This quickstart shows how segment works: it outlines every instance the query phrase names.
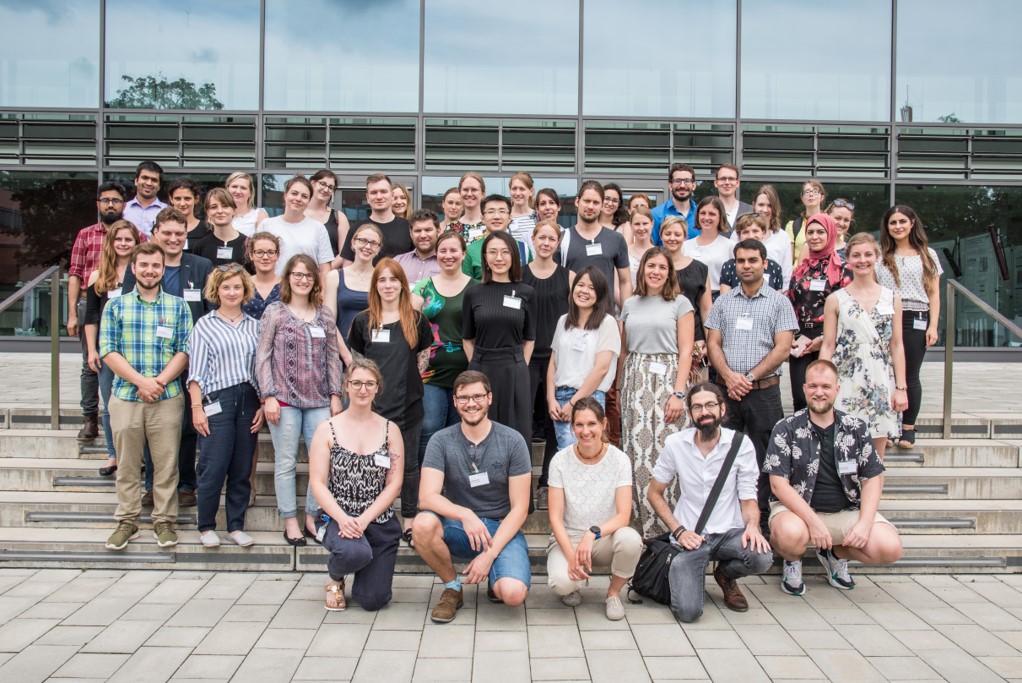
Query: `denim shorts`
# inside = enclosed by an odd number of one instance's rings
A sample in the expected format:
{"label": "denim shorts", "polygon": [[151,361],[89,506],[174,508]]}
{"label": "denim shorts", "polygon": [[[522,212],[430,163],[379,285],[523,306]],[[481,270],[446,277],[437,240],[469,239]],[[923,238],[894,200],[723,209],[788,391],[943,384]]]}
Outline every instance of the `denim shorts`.
{"label": "denim shorts", "polygon": [[[523,532],[519,530],[503,549],[494,561],[489,572],[489,579],[491,584],[502,578],[512,578],[522,582],[528,589],[531,585],[531,566],[528,553],[528,546]],[[460,521],[439,517],[444,531],[443,539],[452,555],[457,558],[471,560],[480,553],[472,549],[470,541]],[[492,537],[500,526],[501,520],[483,517],[481,519]]]}

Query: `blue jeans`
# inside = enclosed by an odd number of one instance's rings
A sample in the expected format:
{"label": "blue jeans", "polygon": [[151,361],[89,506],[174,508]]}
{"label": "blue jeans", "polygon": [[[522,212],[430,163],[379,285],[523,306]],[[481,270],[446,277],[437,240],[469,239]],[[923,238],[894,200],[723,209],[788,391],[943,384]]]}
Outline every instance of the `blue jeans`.
{"label": "blue jeans", "polygon": [[[558,448],[563,449],[575,444],[577,442],[570,422],[553,421],[554,428],[557,439]],[[555,387],[555,397],[559,406],[564,406],[572,398],[578,389],[570,387]],[[596,389],[590,396],[596,400],[605,408],[605,392]]]}
{"label": "blue jeans", "polygon": [[419,440],[418,459],[420,466],[423,461],[426,447],[433,434],[442,429],[460,422],[460,417],[453,403],[453,389],[435,386],[427,383],[424,387],[423,401],[424,415],[422,427]]}
{"label": "blue jeans", "polygon": [[[528,554],[528,547],[523,533],[520,529],[501,551],[493,563],[488,576],[491,585],[502,578],[512,578],[522,582],[528,589],[531,585],[531,566]],[[470,560],[476,557],[480,552],[472,549],[470,541],[460,521],[440,517],[444,533],[443,539],[453,557]],[[492,537],[500,526],[502,520],[480,517]]]}
{"label": "blue jeans", "polygon": [[730,579],[737,579],[747,576],[761,574],[769,570],[773,562],[772,552],[758,552],[742,547],[743,527],[738,527],[723,533],[705,535],[706,541],[696,550],[683,550],[670,562],[669,581],[671,593],[671,608],[678,620],[687,623],[694,622],[702,616],[705,597],[705,570],[709,561],[717,561],[723,574]]}
{"label": "blue jeans", "polygon": [[258,436],[251,432],[252,422],[261,404],[253,386],[246,382],[207,395],[208,404],[219,403],[222,412],[207,417],[209,436],[198,436],[200,454],[197,465],[198,479],[197,499],[198,511],[198,528],[200,532],[216,529],[216,515],[219,508],[220,494],[226,480],[225,506],[227,515],[226,525],[228,533],[243,529],[251,488],[249,478],[251,473],[252,455]]}
{"label": "blue jeans", "polygon": [[98,378],[102,412],[101,416],[103,429],[108,455],[111,458],[116,458],[116,450],[114,445],[108,409],[109,401],[112,394],[112,384],[115,376],[113,372],[106,363],[102,363]]}
{"label": "blue jeans", "polygon": [[[330,410],[328,406],[314,408],[302,409],[291,407],[281,407],[279,424],[269,426],[275,454],[274,483],[279,516],[284,519],[297,517],[296,473],[299,439],[304,438],[306,449],[310,448],[316,428],[323,422],[330,418]],[[306,513],[314,513],[318,507],[310,491],[306,490]]]}

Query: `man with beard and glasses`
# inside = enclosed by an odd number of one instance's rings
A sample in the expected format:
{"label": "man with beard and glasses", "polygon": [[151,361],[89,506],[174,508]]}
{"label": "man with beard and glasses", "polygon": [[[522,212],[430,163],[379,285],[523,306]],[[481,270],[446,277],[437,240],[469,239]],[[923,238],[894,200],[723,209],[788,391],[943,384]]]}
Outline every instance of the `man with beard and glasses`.
{"label": "man with beard and glasses", "polygon": [[[709,561],[717,561],[713,576],[723,592],[724,602],[732,610],[742,612],[748,610],[748,602],[738,586],[737,579],[766,572],[772,566],[773,558],[770,546],[760,531],[760,513],[757,498],[758,467],[753,446],[746,438],[740,443],[735,460],[701,534],[693,532],[737,432],[720,427],[727,409],[722,390],[716,385],[703,382],[691,388],[686,398],[686,407],[695,426],[669,436],[654,468],[646,497],[666,527],[671,530],[671,542],[683,549],[670,563],[669,576],[672,610],[678,620],[688,623],[698,620],[703,613],[705,569]],[[682,492],[673,510],[665,498],[665,492],[676,476]]]}
{"label": "man with beard and glasses", "polygon": [[833,409],[839,390],[837,369],[830,361],[816,360],[807,366],[804,388],[807,407],[778,423],[773,430],[763,469],[768,476],[773,494],[769,519],[772,542],[784,561],[781,589],[791,595],[803,595],[806,589],[802,579],[802,557],[808,545],[813,545],[831,586],[850,591],[855,585],[848,571],[849,558],[868,565],[895,563],[902,555],[902,545],[898,531],[877,510],[883,487],[885,469],[874,448],[867,425],[860,419]]}
{"label": "man with beard and glasses", "polygon": [[[78,322],[84,318],[86,299],[83,293],[83,285],[91,273],[98,268],[104,242],[109,226],[122,219],[125,199],[127,191],[124,185],[117,181],[106,181],[99,186],[97,196],[97,209],[99,213],[99,222],[80,230],[73,245],[69,270],[67,331],[72,336],[79,336],[83,352],[83,362],[80,380],[81,402],[84,424],[77,437],[81,441],[90,441],[99,435],[98,417],[99,397],[98,375],[87,363],[88,350],[84,332],[84,325]],[[141,234],[142,242],[146,240],[145,234]]]}
{"label": "man with beard and glasses", "polygon": [[699,230],[696,226],[697,205],[693,197],[696,185],[694,169],[687,164],[675,163],[670,168],[668,178],[671,201],[666,202],[655,207],[651,211],[653,222],[653,227],[651,233],[652,242],[657,246],[662,246],[662,241],[660,237],[660,227],[664,219],[668,216],[678,216],[687,222],[688,228],[687,240],[698,236]]}
{"label": "man with beard and glasses", "polygon": [[115,375],[109,406],[111,424],[118,458],[116,489],[118,504],[115,516],[119,525],[104,546],[111,550],[123,550],[138,534],[138,523],[142,507],[140,466],[147,441],[154,466],[154,508],[151,516],[158,547],[171,547],[178,543],[175,527],[178,509],[178,451],[185,402],[179,377],[188,363],[188,338],[193,321],[184,300],[163,290],[164,250],[156,244],[146,243],[136,247],[132,263],[136,278],[134,288],[106,304],[100,328],[99,354]]}
{"label": "man with beard and glasses", "polygon": [[428,443],[422,464],[419,494],[420,513],[415,517],[412,528],[415,549],[445,585],[442,595],[430,614],[435,623],[449,623],[463,605],[462,582],[453,566],[452,557],[469,560],[463,582],[477,585],[488,578],[487,598],[492,602],[515,606],[524,604],[531,582],[531,568],[526,540],[521,528],[527,517],[531,493],[532,466],[526,441],[517,431],[490,420],[487,415],[493,396],[488,378],[480,371],[464,371],[456,378],[453,387],[453,400],[462,422],[436,432]]}

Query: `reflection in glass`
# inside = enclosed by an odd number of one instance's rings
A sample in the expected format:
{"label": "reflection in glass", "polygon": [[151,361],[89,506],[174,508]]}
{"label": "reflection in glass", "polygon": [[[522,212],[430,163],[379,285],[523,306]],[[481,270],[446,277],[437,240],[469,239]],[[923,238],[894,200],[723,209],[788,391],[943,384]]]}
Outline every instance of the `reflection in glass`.
{"label": "reflection in glass", "polygon": [[951,0],[899,0],[897,26],[897,79],[896,102],[901,121],[946,122],[1017,123],[1022,120],[1022,77],[1016,67],[1022,58],[1022,43],[1018,39],[1018,27],[1022,14],[1022,5],[1012,0],[975,0],[966,6]]}
{"label": "reflection in glass", "polygon": [[[616,0],[586,0],[584,23],[583,111],[585,115],[618,116],[714,117],[735,116],[735,66],[737,19],[735,0],[681,4],[674,0],[648,0],[639,7],[626,6]],[[679,19],[677,27],[670,24],[674,15]],[[772,35],[775,42],[788,32]]]}
{"label": "reflection in glass", "polygon": [[106,52],[105,99],[109,107],[165,109],[258,109],[259,38],[260,0],[234,0],[230,3],[193,0],[153,0],[142,6],[132,0],[106,0]]}
{"label": "reflection in glass", "polygon": [[[851,12],[848,5],[810,0],[745,0],[742,4],[741,114],[743,118],[828,120],[888,120],[890,116],[890,46],[891,0],[860,0]],[[934,41],[927,46],[932,49],[941,44]]]}
{"label": "reflection in glass", "polygon": [[419,36],[419,0],[391,0],[368,3],[363,0],[312,0],[298,4],[284,0],[266,0],[265,107],[270,110],[409,112],[418,110]]}
{"label": "reflection in glass", "polygon": [[0,26],[6,27],[0,44],[0,106],[33,107],[98,107],[99,75],[100,9],[98,0],[48,0],[44,2],[0,2]]}
{"label": "reflection in glass", "polygon": [[430,0],[425,6],[424,111],[434,113],[487,113],[554,115],[576,115],[578,107],[578,0],[520,0],[512,6],[499,3],[468,3],[458,0]]}

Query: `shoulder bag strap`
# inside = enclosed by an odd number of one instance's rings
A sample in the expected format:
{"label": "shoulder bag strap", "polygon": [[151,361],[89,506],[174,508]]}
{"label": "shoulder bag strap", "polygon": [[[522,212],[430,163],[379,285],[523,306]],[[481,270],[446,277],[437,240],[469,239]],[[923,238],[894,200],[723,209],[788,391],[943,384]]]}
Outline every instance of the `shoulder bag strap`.
{"label": "shoulder bag strap", "polygon": [[701,535],[707,521],[715,506],[727,477],[732,467],[744,438],[744,433],[736,431],[735,436],[717,477],[698,520],[694,531],[697,535]]}

